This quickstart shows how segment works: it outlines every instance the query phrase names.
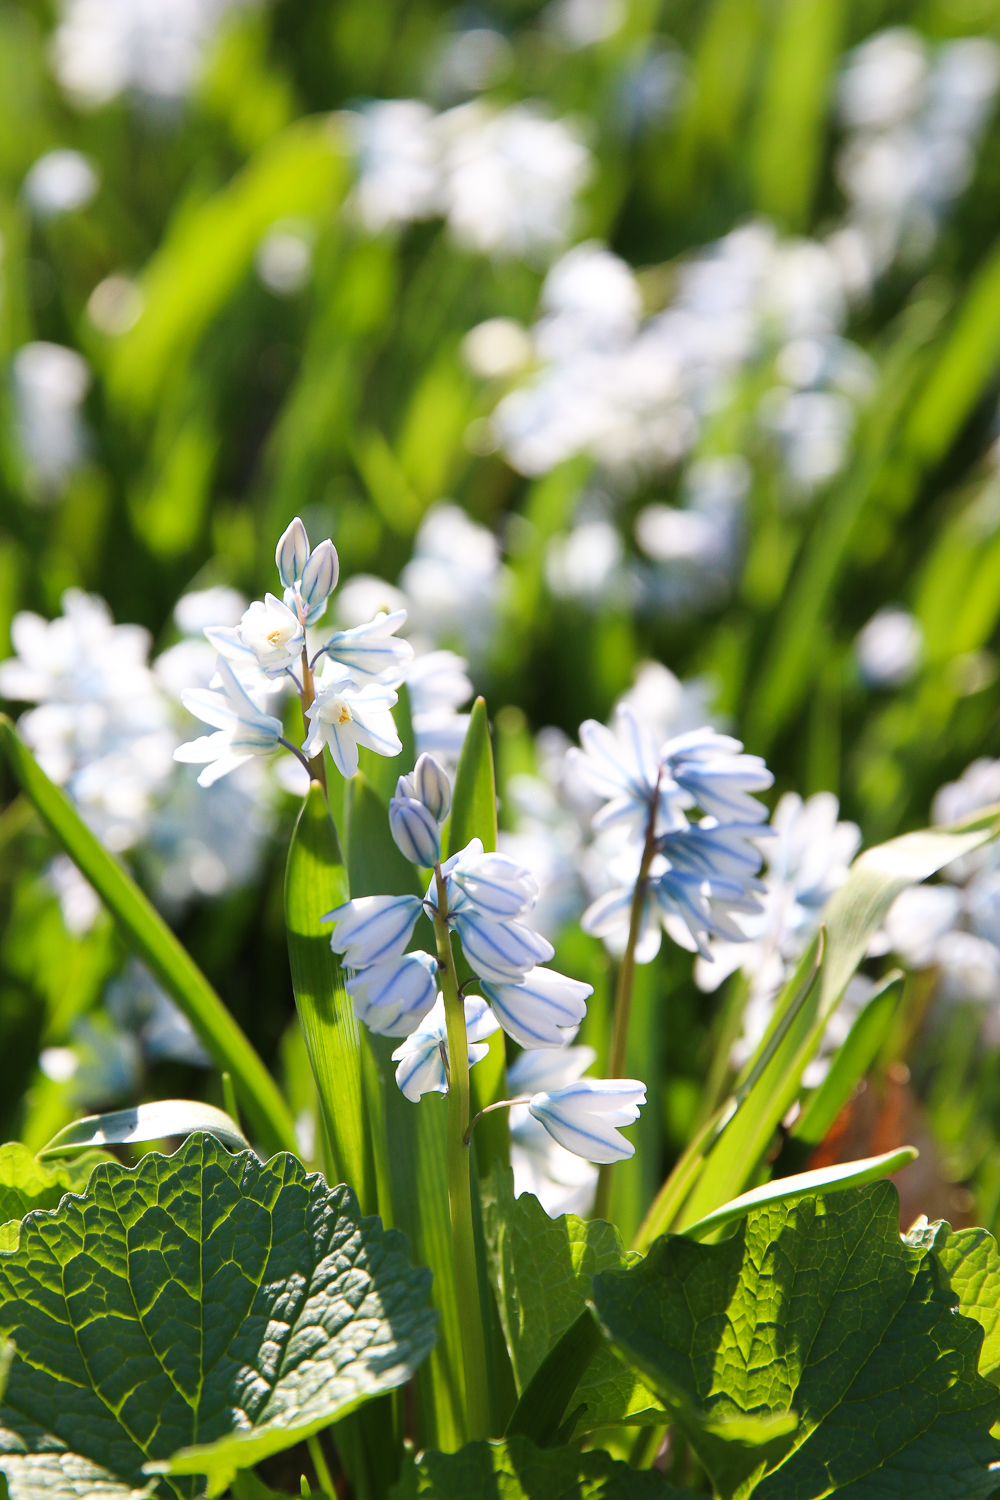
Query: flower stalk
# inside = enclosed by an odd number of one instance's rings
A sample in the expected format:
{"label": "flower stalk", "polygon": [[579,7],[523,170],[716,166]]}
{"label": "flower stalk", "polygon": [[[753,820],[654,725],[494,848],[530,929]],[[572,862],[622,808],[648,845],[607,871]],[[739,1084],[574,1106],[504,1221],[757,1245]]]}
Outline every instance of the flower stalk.
{"label": "flower stalk", "polygon": [[[303,643],[301,659],[301,701],[304,718],[315,699],[314,675],[305,643]],[[326,796],[327,793],[327,780],[322,747],[317,754],[308,761],[308,766],[314,779],[319,781]]]}
{"label": "flower stalk", "polygon": [[[634,988],[637,946],[642,927],[648,876],[656,850],[656,822],[660,780],[659,776],[650,803],[643,850],[631,904],[629,930],[626,946],[618,971],[615,996],[611,1046],[606,1077],[611,1079],[624,1078]],[[613,1162],[600,1166],[593,1213],[594,1219],[608,1219]]]}
{"label": "flower stalk", "polygon": [[449,1198],[457,1291],[461,1317],[461,1331],[466,1393],[467,1439],[483,1439],[491,1436],[484,1336],[481,1315],[472,1210],[469,1149],[466,1137],[469,1128],[470,1098],[468,1046],[464,1004],[460,994],[447,917],[447,886],[439,863],[435,868],[437,901],[434,924],[439,966],[439,976],[447,1023],[449,1068],[447,1147]]}

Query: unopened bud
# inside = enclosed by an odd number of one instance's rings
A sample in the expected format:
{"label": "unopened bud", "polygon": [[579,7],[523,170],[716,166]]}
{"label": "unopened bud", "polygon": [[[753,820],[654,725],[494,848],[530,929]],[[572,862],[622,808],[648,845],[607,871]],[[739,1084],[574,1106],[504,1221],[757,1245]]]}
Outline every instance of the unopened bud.
{"label": "unopened bud", "polygon": [[280,538],[276,548],[275,559],[283,588],[292,588],[300,579],[310,555],[309,541],[303,522],[299,518],[295,517]]}
{"label": "unopened bud", "polygon": [[449,778],[442,766],[429,753],[424,753],[418,758],[412,777],[415,795],[439,823],[444,821],[450,811],[452,798],[452,790]]}
{"label": "unopened bud", "polygon": [[413,864],[430,869],[439,862],[441,856],[439,827],[436,820],[422,802],[410,797],[395,797],[389,803],[389,822],[392,836],[401,853]]}

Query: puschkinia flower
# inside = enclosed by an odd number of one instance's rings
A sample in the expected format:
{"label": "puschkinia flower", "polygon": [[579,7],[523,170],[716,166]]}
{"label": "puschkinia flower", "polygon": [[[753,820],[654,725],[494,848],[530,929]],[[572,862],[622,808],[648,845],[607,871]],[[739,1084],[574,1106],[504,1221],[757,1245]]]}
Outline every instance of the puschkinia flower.
{"label": "puschkinia flower", "polygon": [[339,576],[339,559],[333,543],[328,538],[311,550],[304,524],[296,516],[277,543],[275,558],[284,591],[284,604],[304,626],[315,624],[323,615],[330,595],[336,587]]}
{"label": "puschkinia flower", "polygon": [[479,841],[474,841],[461,854],[450,876],[451,884],[483,915],[498,919],[515,918],[524,914],[534,905],[539,890],[537,882],[528,870],[504,854],[482,852],[482,845],[478,851],[473,846]]}
{"label": "puschkinia flower", "polygon": [[640,1108],[646,1101],[646,1086],[638,1080],[581,1078],[565,1087],[534,1095],[528,1103],[529,1112],[562,1147],[593,1163],[606,1164],[628,1159],[634,1155],[635,1146],[621,1135],[618,1128],[632,1124],[639,1118]]}
{"label": "puschkinia flower", "polygon": [[370,622],[332,634],[322,648],[324,654],[348,668],[352,676],[362,685],[368,680],[396,687],[403,681],[414,654],[409,642],[397,639],[395,633],[406,620],[406,610],[398,610],[389,615],[380,610]]}
{"label": "puschkinia flower", "polygon": [[586,1000],[593,992],[592,986],[542,967],[535,967],[518,983],[493,983],[483,980],[481,987],[506,1033],[524,1049],[558,1048],[572,1040],[586,1013]]}
{"label": "puschkinia flower", "polygon": [[774,777],[760,757],[741,753],[743,748],[740,741],[704,728],[677,737],[667,742],[662,751],[662,762],[669,777],[705,813],[721,822],[761,822],[767,818],[767,808],[748,793],[768,789],[773,783]]}
{"label": "puschkinia flower", "polygon": [[[242,640],[238,627],[212,626],[204,629],[205,638],[220,656],[225,658],[242,687],[253,697],[270,696],[282,692],[286,683],[280,674],[269,676],[260,665],[256,652]],[[217,672],[208,684],[212,689],[221,686],[221,678]]]}
{"label": "puschkinia flower", "polygon": [[428,753],[419,755],[413,772],[408,776],[401,776],[397,782],[396,797],[412,797],[422,803],[438,823],[443,822],[447,817],[451,807],[452,791],[450,780],[444,768]]}
{"label": "puschkinia flower", "polygon": [[[420,1025],[392,1054],[392,1060],[397,1062],[396,1081],[405,1098],[415,1103],[427,1092],[448,1093],[448,1082],[444,1060],[447,1055],[447,1026],[443,994],[437,1000]],[[485,1058],[489,1050],[487,1039],[499,1029],[499,1024],[484,1000],[476,995],[465,999],[465,1018],[468,1041],[468,1059],[470,1067]]]}
{"label": "puschkinia flower", "polygon": [[537,932],[515,921],[497,921],[485,918],[469,905],[456,913],[449,913],[448,922],[458,932],[466,959],[480,979],[500,983],[521,981],[532,968],[551,959],[555,955],[552,945]]}
{"label": "puschkinia flower", "polygon": [[346,987],[352,998],[356,1015],[374,1034],[405,1037],[413,1032],[433,1005],[437,991],[438,960],[425,952],[418,951],[399,957],[390,957],[358,972],[347,980]]}
{"label": "puschkinia flower", "polygon": [[439,824],[422,802],[413,797],[397,796],[390,799],[389,810],[390,830],[395,843],[404,857],[413,864],[430,869],[439,862],[441,853]]}
{"label": "puschkinia flower", "polygon": [[571,765],[585,785],[607,801],[594,818],[594,827],[599,829],[619,824],[645,826],[653,800],[657,798],[658,831],[683,826],[686,821],[677,804],[681,796],[677,786],[663,768],[652,733],[637,717],[629,704],[620,702],[615,714],[613,730],[594,720],[584,721],[579,730],[582,749],[571,748],[567,753]]}
{"label": "puschkinia flower", "polygon": [[345,966],[354,970],[362,970],[389,959],[397,959],[401,957],[411,937],[421,909],[420,899],[415,896],[386,896],[355,897],[327,914],[321,920],[335,923],[330,945],[334,952],[342,954]]}
{"label": "puschkinia flower", "polygon": [[359,689],[351,677],[345,675],[345,669],[328,660],[325,664],[322,678],[317,681],[315,702],[305,712],[311,726],[302,750],[310,759],[320,753],[324,744],[328,746],[337,769],[347,779],[358,771],[358,746],[362,745],[381,755],[389,757],[401,753],[402,746],[390,711],[397,701],[397,692],[381,684],[370,683]]}
{"label": "puschkinia flower", "polygon": [[245,612],[237,629],[240,641],[253,652],[259,666],[269,676],[277,676],[296,666],[301,655],[305,640],[303,625],[297,615],[271,593],[266,593],[264,601],[254,601]]}
{"label": "puschkinia flower", "polygon": [[216,727],[216,732],[179,746],[174,752],[174,760],[190,763],[208,763],[198,777],[198,783],[205,788],[255,755],[269,754],[276,748],[281,736],[282,725],[279,720],[260,711],[246,693],[225,659],[219,656],[216,667],[222,691],[207,689],[186,690],[181,696],[186,709],[203,721]]}

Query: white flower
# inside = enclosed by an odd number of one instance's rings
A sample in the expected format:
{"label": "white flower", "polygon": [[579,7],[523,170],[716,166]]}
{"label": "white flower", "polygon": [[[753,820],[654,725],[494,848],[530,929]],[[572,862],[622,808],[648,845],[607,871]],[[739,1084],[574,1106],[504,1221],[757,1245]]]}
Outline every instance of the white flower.
{"label": "white flower", "polygon": [[371,896],[352,899],[324,916],[323,922],[332,921],[335,925],[331,940],[331,950],[342,955],[345,967],[358,971],[391,959],[399,959],[406,948],[421,910],[420,898],[413,896]]}
{"label": "white flower", "polygon": [[767,818],[767,808],[747,793],[769,788],[775,779],[760,757],[742,754],[742,743],[706,727],[677,737],[666,744],[661,753],[667,774],[705,813],[722,821],[761,822]]}
{"label": "white flower", "polygon": [[[598,1175],[596,1167],[560,1146],[530,1113],[527,1104],[515,1104],[510,1108],[511,1159],[516,1197],[527,1191],[534,1194],[550,1216],[557,1217],[564,1213],[587,1214],[592,1203]],[[508,1088],[513,1096],[533,1095],[541,1091],[555,1090],[578,1079],[596,1060],[597,1053],[589,1046],[565,1046],[523,1052],[508,1070]]]}
{"label": "white flower", "polygon": [[493,983],[482,981],[481,986],[505,1032],[524,1049],[560,1047],[574,1036],[586,1013],[586,998],[594,992],[592,986],[542,967],[535,967],[518,983]]}
{"label": "white flower", "polygon": [[[429,1092],[448,1093],[448,1084],[444,1062],[448,1049],[444,996],[439,994],[436,1003],[419,1026],[392,1055],[392,1060],[397,1062],[396,1081],[403,1095],[412,1102],[418,1102],[423,1094]],[[485,1057],[489,1050],[487,1038],[498,1030],[499,1024],[484,1001],[477,996],[465,999],[465,1017],[468,1040],[468,1058],[470,1067]]]}
{"label": "white flower", "polygon": [[91,159],[73,149],[57,149],[48,152],[34,162],[22,183],[22,191],[34,213],[41,218],[50,218],[85,207],[93,200],[99,188],[99,176]]}
{"label": "white flower", "polygon": [[430,755],[425,753],[418,757],[414,770],[410,775],[398,778],[396,797],[411,797],[421,802],[433,818],[440,824],[446,819],[451,808],[452,792],[450,779],[441,765]]}
{"label": "white flower", "polygon": [[855,653],[863,680],[870,687],[883,688],[900,686],[911,680],[918,670],[924,647],[924,636],[920,624],[912,614],[901,608],[887,607],[877,611],[859,633],[855,642]]}
{"label": "white flower", "polygon": [[402,747],[391,712],[397,701],[397,692],[380,684],[370,683],[359,689],[343,668],[328,660],[324,665],[323,676],[316,682],[316,698],[307,711],[310,727],[303,749],[309,759],[320,753],[324,744],[328,745],[336,767],[345,778],[353,777],[358,769],[358,746],[362,745],[378,754],[389,757],[401,754]]}
{"label": "white flower", "polygon": [[635,1146],[619,1134],[618,1127],[630,1125],[639,1118],[640,1108],[646,1101],[646,1086],[638,1080],[582,1078],[564,1087],[534,1095],[527,1106],[532,1114],[562,1147],[587,1160],[601,1164],[625,1160],[634,1156]]}
{"label": "white flower", "polygon": [[529,871],[504,854],[483,852],[476,839],[460,853],[458,860],[450,872],[450,879],[466,899],[462,906],[470,903],[486,917],[500,919],[520,917],[533,905],[538,895],[538,885]]}
{"label": "white flower", "polygon": [[657,821],[665,827],[681,826],[685,820],[676,808],[677,790],[668,776],[662,776],[656,744],[649,729],[639,721],[630,705],[620,702],[615,712],[613,730],[593,719],[584,721],[579,730],[582,749],[570,748],[567,758],[574,772],[587,787],[607,801],[594,818],[594,828],[604,828],[620,822],[632,827],[642,827],[648,818],[650,808],[659,787]]}
{"label": "white flower", "polygon": [[334,632],[321,649],[330,659],[345,666],[356,680],[362,683],[369,680],[396,688],[405,678],[414,655],[412,646],[406,641],[395,638],[395,633],[406,621],[406,610],[390,613],[380,612],[369,622],[350,629]]}
{"label": "white flower", "polygon": [[51,500],[61,491],[70,475],[84,461],[89,445],[89,435],[79,411],[91,383],[90,369],[83,357],[73,349],[45,341],[23,344],[13,357],[12,366],[17,437],[26,465],[29,481],[38,498]]}
{"label": "white flower", "polygon": [[576,195],[588,179],[592,168],[590,153],[567,122],[548,120],[535,106],[518,104],[496,114],[478,102],[456,107],[439,118],[438,127],[445,144],[445,183],[446,211],[450,229],[458,242],[478,251],[533,258],[559,247],[570,235]]}
{"label": "white flower", "polygon": [[208,763],[197,779],[200,786],[208,787],[254,755],[270,754],[277,746],[282,728],[280,720],[261,712],[246,694],[226,661],[220,657],[217,661],[217,672],[222,684],[221,692],[204,689],[185,690],[181,696],[185,707],[198,718],[216,727],[217,732],[177,747],[173,759],[187,763]]}
{"label": "white flower", "polygon": [[480,979],[499,983],[518,982],[539,963],[545,963],[555,955],[552,945],[540,935],[516,921],[495,921],[483,917],[472,907],[449,913],[448,920],[460,936],[464,955]]}
{"label": "white flower", "polygon": [[389,809],[390,832],[397,847],[407,860],[420,867],[432,868],[439,862],[441,854],[440,831],[438,823],[422,802],[415,798],[397,795],[390,800]]}
{"label": "white flower", "polygon": [[267,593],[263,602],[255,600],[242,617],[238,630],[240,641],[252,651],[260,668],[270,677],[275,677],[298,664],[305,642],[304,628],[297,615],[272,593]]}
{"label": "white flower", "polygon": [[434,1003],[437,990],[438,961],[426,952],[416,951],[400,958],[390,957],[360,971],[347,980],[346,989],[352,997],[357,1018],[375,1034],[405,1037],[413,1032]]}
{"label": "white flower", "polygon": [[341,116],[358,157],[358,180],[350,202],[367,229],[375,234],[390,225],[431,217],[439,211],[441,196],[440,144],[435,127],[435,115],[429,106],[417,100],[373,101],[361,113],[345,112]]}
{"label": "white flower", "polygon": [[400,585],[407,597],[409,619],[413,632],[434,641],[458,636],[470,652],[481,652],[492,635],[506,576],[501,566],[499,544],[491,531],[473,522],[459,506],[444,503],[428,511],[415,537],[413,555],[400,574]]}

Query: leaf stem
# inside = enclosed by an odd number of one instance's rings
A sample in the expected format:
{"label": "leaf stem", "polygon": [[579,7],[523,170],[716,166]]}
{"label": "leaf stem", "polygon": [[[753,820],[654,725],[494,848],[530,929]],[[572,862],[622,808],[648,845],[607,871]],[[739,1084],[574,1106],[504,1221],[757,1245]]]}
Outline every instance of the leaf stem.
{"label": "leaf stem", "polygon": [[[301,662],[302,683],[301,698],[304,716],[315,700],[314,678],[305,643],[303,643]],[[306,763],[313,779],[318,780],[324,790],[324,796],[328,793],[326,771],[321,746],[319,754]]]}
{"label": "leaf stem", "polygon": [[[607,1074],[610,1079],[624,1077],[635,976],[635,954],[641,930],[647,890],[646,883],[655,852],[655,835],[660,779],[659,774],[650,803],[644,845],[631,906],[628,940],[618,971],[614,1008],[612,1038]],[[595,1219],[607,1219],[610,1200],[612,1163],[600,1166],[593,1213]]]}
{"label": "leaf stem", "polygon": [[465,1134],[469,1128],[470,1096],[467,1029],[447,920],[447,890],[439,863],[435,868],[437,899],[434,924],[448,1035],[449,1075],[447,1141],[449,1197],[456,1282],[460,1315],[466,1395],[467,1440],[485,1439],[491,1435],[484,1335],[481,1313],[472,1211],[469,1152]]}

